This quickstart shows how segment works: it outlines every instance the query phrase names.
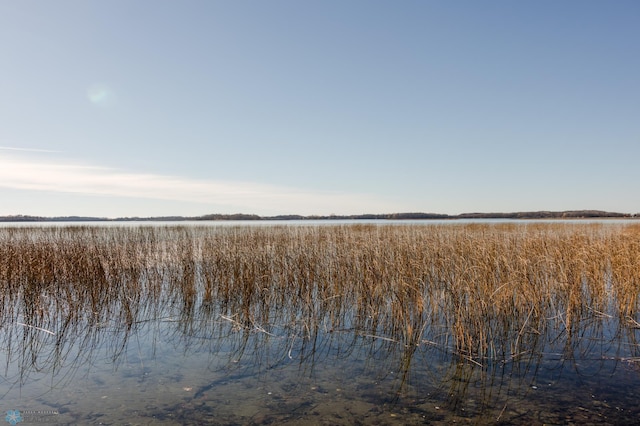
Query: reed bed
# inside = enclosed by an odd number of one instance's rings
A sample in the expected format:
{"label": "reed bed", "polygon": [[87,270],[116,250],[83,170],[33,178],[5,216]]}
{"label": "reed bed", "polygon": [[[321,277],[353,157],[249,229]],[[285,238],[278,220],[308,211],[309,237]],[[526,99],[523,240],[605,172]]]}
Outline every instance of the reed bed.
{"label": "reed bed", "polygon": [[[7,329],[19,323],[26,333],[48,332],[61,342],[77,329],[93,330],[110,323],[127,330],[147,321],[168,317],[182,319],[205,315],[238,331],[258,333],[277,342],[289,356],[296,342],[303,345],[322,335],[348,332],[356,336],[406,348],[407,354],[423,346],[435,347],[478,364],[509,361],[525,355],[539,354],[550,342],[562,339],[569,351],[578,336],[602,334],[603,322],[614,320],[622,333],[640,327],[638,314],[640,286],[640,226],[617,224],[531,224],[364,225],[232,227],[102,227],[0,228],[0,326]],[[203,322],[183,321],[185,333],[197,333]]]}

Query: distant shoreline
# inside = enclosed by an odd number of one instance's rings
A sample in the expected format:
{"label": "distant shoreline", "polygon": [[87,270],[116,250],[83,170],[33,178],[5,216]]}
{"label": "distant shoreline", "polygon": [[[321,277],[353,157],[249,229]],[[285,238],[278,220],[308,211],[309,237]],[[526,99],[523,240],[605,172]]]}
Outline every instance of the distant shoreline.
{"label": "distant shoreline", "polygon": [[571,210],[569,211],[546,211],[499,213],[465,213],[454,215],[431,213],[400,213],[378,214],[340,215],[312,215],[308,216],[298,215],[288,215],[262,216],[250,214],[212,214],[200,216],[167,216],[145,217],[126,217],[112,218],[77,216],[66,216],[48,217],[21,215],[0,216],[0,222],[118,222],[141,221],[229,221],[265,221],[276,220],[280,221],[293,220],[299,221],[310,220],[409,220],[446,220],[469,219],[609,219],[627,219],[640,218],[640,213],[633,214],[592,210]]}

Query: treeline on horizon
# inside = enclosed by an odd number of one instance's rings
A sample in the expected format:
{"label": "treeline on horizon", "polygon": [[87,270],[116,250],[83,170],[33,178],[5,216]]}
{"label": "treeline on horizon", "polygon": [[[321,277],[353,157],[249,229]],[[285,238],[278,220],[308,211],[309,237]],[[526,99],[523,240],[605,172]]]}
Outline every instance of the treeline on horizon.
{"label": "treeline on horizon", "polygon": [[464,213],[456,215],[417,212],[413,213],[368,214],[350,215],[287,215],[261,216],[253,214],[211,214],[200,216],[167,216],[145,217],[125,217],[113,218],[78,216],[66,216],[48,217],[24,215],[16,215],[0,216],[0,222],[65,222],[118,221],[244,221],[267,220],[420,220],[449,219],[453,220],[460,219],[570,219],[593,218],[640,218],[640,213],[633,214],[595,210],[572,210],[570,211],[544,211],[500,213]]}

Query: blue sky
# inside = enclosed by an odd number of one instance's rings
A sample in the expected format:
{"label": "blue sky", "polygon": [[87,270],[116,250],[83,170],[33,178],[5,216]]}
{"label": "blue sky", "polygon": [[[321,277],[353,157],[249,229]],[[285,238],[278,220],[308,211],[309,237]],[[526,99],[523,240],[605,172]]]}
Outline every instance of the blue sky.
{"label": "blue sky", "polygon": [[465,212],[592,209],[640,213],[640,166],[640,2],[634,1],[282,1],[21,1],[0,1],[0,214],[121,216],[198,215],[211,213],[302,214],[346,214],[420,211],[455,214]]}

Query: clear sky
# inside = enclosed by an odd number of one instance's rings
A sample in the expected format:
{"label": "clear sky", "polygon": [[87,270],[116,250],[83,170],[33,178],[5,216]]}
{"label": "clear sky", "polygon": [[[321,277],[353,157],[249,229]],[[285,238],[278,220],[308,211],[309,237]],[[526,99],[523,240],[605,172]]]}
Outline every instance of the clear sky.
{"label": "clear sky", "polygon": [[594,1],[471,1],[281,0],[257,1],[171,0],[68,1],[0,0],[0,214],[121,216],[200,215],[212,213],[299,214],[426,212],[444,213],[590,209],[640,213],[640,1]]}

